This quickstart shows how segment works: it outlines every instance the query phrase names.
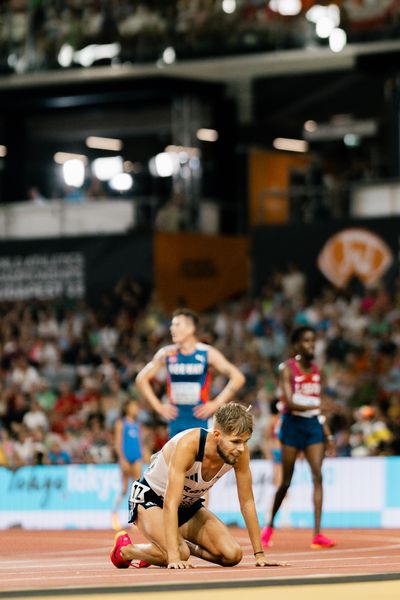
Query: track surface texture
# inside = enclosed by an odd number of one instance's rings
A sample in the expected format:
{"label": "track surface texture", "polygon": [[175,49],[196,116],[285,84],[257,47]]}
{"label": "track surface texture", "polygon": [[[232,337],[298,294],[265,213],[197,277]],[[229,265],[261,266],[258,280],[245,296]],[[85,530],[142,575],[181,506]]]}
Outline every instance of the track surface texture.
{"label": "track surface texture", "polygon": [[[336,584],[355,586],[366,580],[378,600],[391,598],[373,587],[383,582],[394,587],[393,598],[400,598],[400,530],[328,530],[323,532],[336,540],[337,547],[325,550],[314,550],[310,548],[311,534],[309,530],[282,529],[275,532],[272,546],[268,552],[269,558],[290,564],[280,567],[256,568],[246,530],[233,528],[232,532],[243,547],[245,557],[237,567],[225,568],[203,562],[199,559],[191,559],[195,569],[177,571],[157,568],[117,570],[108,559],[115,533],[108,530],[75,531],[27,531],[16,529],[0,532],[0,597],[9,598],[21,595],[32,597],[72,594],[81,598],[113,593],[124,596],[124,592],[148,592],[145,600],[150,600],[151,592],[165,592],[165,600],[173,593],[176,598],[184,598],[178,590],[192,590],[190,597],[195,600],[197,591],[212,589],[209,600],[220,597],[219,592],[225,590],[226,598],[235,598],[235,588],[249,588],[253,600],[258,598],[258,588],[267,587],[270,600],[274,598],[272,587],[278,585],[285,600],[291,597],[283,588],[302,586],[313,588],[331,586],[332,598],[337,597]],[[143,541],[133,529],[130,533],[134,541]],[[358,596],[354,587],[349,597],[356,600]],[[364,600],[369,597],[365,589],[361,594]],[[303,598],[311,598],[313,594],[307,593]],[[247,589],[241,591],[241,600]],[[325,598],[330,597],[324,589]]]}

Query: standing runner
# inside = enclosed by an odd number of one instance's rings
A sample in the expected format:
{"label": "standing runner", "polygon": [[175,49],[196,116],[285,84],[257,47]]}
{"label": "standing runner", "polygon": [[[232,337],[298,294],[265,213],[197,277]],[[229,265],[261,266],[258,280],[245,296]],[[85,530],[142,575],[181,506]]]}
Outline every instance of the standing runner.
{"label": "standing runner", "polygon": [[[173,344],[161,348],[147,365],[137,375],[136,384],[143,397],[148,401],[152,408],[168,422],[170,438],[187,429],[198,427],[207,427],[208,420],[219,407],[227,403],[242,386],[245,380],[244,375],[213,346],[198,342],[196,329],[198,324],[198,317],[196,313],[188,309],[184,308],[176,310],[173,314],[170,329]],[[169,404],[163,404],[155,394],[150,382],[163,367],[167,370],[167,392],[169,400]],[[214,399],[210,400],[209,396],[211,380],[209,369],[210,365],[228,378],[228,383]]]}
{"label": "standing runner", "polygon": [[320,533],[323,496],[322,474],[321,470],[326,444],[330,454],[334,454],[334,447],[333,438],[325,421],[325,417],[321,413],[321,375],[318,367],[314,362],[315,334],[313,329],[303,325],[292,332],[291,340],[295,351],[295,357],[288,360],[280,366],[280,383],[285,407],[283,413],[279,436],[282,447],[282,481],[276,492],[269,523],[262,531],[262,542],[264,547],[268,547],[273,533],[274,520],[291,484],[296,460],[300,452],[303,452],[311,470],[313,479],[314,531],[311,547],[317,549],[334,547],[335,542]]}
{"label": "standing runner", "polygon": [[118,459],[121,475],[121,489],[116,498],[112,514],[112,523],[113,529],[117,530],[121,527],[119,521],[118,513],[120,506],[128,488],[129,480],[136,480],[140,478],[142,465],[142,459],[141,436],[140,426],[137,420],[138,412],[138,404],[136,400],[130,399],[125,403],[122,418],[117,420],[115,426],[115,449]]}

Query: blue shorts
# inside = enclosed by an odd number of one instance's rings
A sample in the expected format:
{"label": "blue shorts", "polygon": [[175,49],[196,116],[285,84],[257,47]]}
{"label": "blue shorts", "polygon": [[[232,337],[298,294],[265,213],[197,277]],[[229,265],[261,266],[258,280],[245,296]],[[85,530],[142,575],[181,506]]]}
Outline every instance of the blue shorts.
{"label": "blue shorts", "polygon": [[281,450],[280,448],[274,448],[270,450],[271,454],[272,462],[278,464],[282,463]]}
{"label": "blue shorts", "polygon": [[193,414],[193,407],[191,406],[189,407],[184,407],[190,409],[190,412],[185,410],[186,414],[182,414],[182,407],[179,408],[179,413],[176,419],[168,422],[168,429],[169,437],[171,438],[183,431],[194,428],[201,428],[208,429],[208,420],[200,419],[196,418]]}
{"label": "blue shorts", "polygon": [[123,447],[122,449],[123,455],[125,459],[128,463],[133,464],[138,461],[141,461],[143,457],[141,447],[139,443],[140,442],[133,441],[136,443],[131,443],[128,448]]}
{"label": "blue shorts", "polygon": [[283,445],[290,446],[303,450],[310,445],[324,442],[324,434],[323,429],[317,417],[307,418],[289,414],[284,414],[282,417],[281,425],[279,433],[279,439]]}

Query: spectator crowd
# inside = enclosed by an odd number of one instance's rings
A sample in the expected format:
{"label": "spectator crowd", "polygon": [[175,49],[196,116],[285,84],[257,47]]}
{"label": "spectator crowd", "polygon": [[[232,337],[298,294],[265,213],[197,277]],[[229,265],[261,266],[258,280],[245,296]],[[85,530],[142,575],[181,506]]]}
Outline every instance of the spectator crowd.
{"label": "spectator crowd", "polygon": [[[122,280],[111,293],[104,295],[95,307],[85,302],[51,304],[36,301],[1,304],[0,309],[0,464],[12,468],[35,464],[106,463],[115,461],[114,426],[127,399],[137,399],[146,457],[161,448],[167,437],[166,427],[139,397],[135,385],[135,376],[160,346],[169,343],[169,318],[154,294],[149,298],[139,282]],[[279,394],[277,375],[279,363],[288,357],[288,339],[293,326],[305,324],[315,327],[317,334],[316,359],[325,372],[324,399],[339,456],[400,455],[400,280],[390,294],[383,283],[361,292],[340,291],[328,286],[315,297],[307,299],[307,278],[294,266],[270,276],[259,298],[243,297],[226,303],[201,315],[200,339],[218,347],[245,375],[246,383],[238,398],[241,403],[252,405],[256,428],[250,445],[253,458],[269,457],[271,450],[271,427]],[[154,385],[159,397],[166,399],[165,380],[162,376]],[[216,395],[225,382],[218,374],[213,381],[210,396]]]}
{"label": "spectator crowd", "polygon": [[[59,53],[66,44],[74,53],[94,44],[120,44],[119,61],[142,62],[159,60],[165,48],[172,46],[180,58],[300,48],[318,43],[313,26],[304,16],[314,4],[336,4],[340,11],[342,25],[350,42],[395,39],[399,30],[399,8],[397,0],[338,0],[328,3],[303,0],[299,14],[279,13],[277,7],[279,3],[265,0],[180,0],[169,2],[154,0],[4,0],[0,5],[0,44],[2,60],[1,69],[19,72],[57,68],[61,66],[91,66],[86,59],[82,62],[71,60],[68,65],[59,60]],[[108,65],[114,55],[107,60]]]}

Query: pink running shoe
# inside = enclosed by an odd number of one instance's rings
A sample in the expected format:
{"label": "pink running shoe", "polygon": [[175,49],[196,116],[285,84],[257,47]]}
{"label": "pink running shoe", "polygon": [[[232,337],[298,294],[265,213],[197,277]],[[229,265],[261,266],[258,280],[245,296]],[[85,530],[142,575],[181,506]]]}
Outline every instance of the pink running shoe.
{"label": "pink running shoe", "polygon": [[121,531],[116,534],[115,538],[115,542],[110,554],[110,558],[115,567],[120,569],[125,568],[123,569],[129,568],[131,564],[131,560],[124,560],[121,555],[121,548],[132,544],[131,540],[129,536],[126,531]]}
{"label": "pink running shoe", "polygon": [[134,568],[147,568],[151,566],[151,563],[148,562],[143,560],[140,560],[138,563],[130,565]]}
{"label": "pink running shoe", "polygon": [[267,526],[262,530],[261,535],[261,539],[262,545],[265,549],[271,545],[270,541],[274,530],[272,526]]}
{"label": "pink running shoe", "polygon": [[316,549],[324,549],[333,547],[337,544],[334,541],[321,534],[316,534],[313,538],[311,545],[311,548]]}

